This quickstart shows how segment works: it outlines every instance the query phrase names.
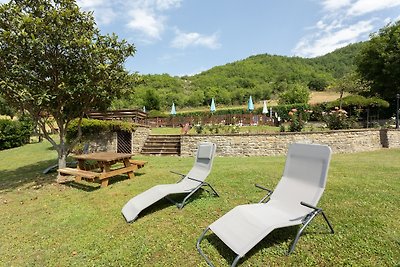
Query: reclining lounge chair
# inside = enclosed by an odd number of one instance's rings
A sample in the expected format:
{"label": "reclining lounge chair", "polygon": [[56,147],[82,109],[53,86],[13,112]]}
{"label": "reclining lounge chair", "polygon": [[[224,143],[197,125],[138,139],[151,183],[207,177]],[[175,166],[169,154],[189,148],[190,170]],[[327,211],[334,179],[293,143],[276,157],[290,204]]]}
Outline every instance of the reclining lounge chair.
{"label": "reclining lounge chair", "polygon": [[274,192],[258,185],[257,186],[268,191],[268,194],[257,204],[240,205],[234,208],[223,216],[207,227],[200,237],[197,242],[197,248],[199,252],[210,266],[213,266],[210,260],[203,252],[200,247],[200,243],[208,230],[212,230],[215,235],[219,237],[237,256],[234,260],[231,266],[235,266],[242,257],[271,232],[275,229],[280,228],[297,225],[302,225],[297,234],[288,252],[289,255],[293,251],[300,236],[303,231],[316,215],[322,214],[332,233],[335,233],[327,218],[321,209],[316,207],[325,187],[331,154],[331,149],[327,146],[311,144],[292,144],[289,149],[283,175]]}
{"label": "reclining lounge chair", "polygon": [[[180,175],[181,179],[175,184],[171,184],[157,185],[129,200],[122,209],[122,213],[127,222],[133,222],[137,217],[141,211],[163,198],[165,198],[175,204],[180,210],[185,205],[187,200],[199,189],[204,186],[208,186],[217,197],[218,193],[214,190],[212,186],[205,181],[211,170],[216,148],[216,144],[205,142],[199,144],[194,165],[187,175],[174,172],[173,173]],[[179,193],[187,194],[181,203],[177,203],[168,197],[168,195],[175,194],[181,194]]]}

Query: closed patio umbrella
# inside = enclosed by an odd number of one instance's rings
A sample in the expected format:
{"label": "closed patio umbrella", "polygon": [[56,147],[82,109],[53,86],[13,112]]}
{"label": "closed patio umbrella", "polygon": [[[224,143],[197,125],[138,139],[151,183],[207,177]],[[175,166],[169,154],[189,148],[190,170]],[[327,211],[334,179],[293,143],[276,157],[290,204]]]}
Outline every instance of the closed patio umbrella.
{"label": "closed patio umbrella", "polygon": [[172,115],[176,115],[176,110],[174,102],[173,102],[170,114]]}
{"label": "closed patio umbrella", "polygon": [[215,112],[216,111],[216,107],[215,103],[214,98],[212,98],[210,110],[211,112]]}
{"label": "closed patio umbrella", "polygon": [[254,110],[254,106],[252,98],[252,97],[251,95],[248,101],[248,109],[249,111],[253,111]]}
{"label": "closed patio umbrella", "polygon": [[265,100],[263,102],[263,107],[262,114],[267,114],[268,112],[267,104]]}

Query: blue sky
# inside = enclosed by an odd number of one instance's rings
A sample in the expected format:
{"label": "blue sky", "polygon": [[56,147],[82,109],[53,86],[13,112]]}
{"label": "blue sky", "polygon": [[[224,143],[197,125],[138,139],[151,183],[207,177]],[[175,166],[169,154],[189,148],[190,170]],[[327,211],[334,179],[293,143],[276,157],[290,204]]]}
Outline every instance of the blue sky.
{"label": "blue sky", "polygon": [[135,56],[127,61],[126,66],[129,71],[144,74],[156,74],[167,73],[174,76],[192,75],[216,66],[243,59],[252,55],[265,53],[292,56],[313,57],[325,54],[348,44],[368,39],[370,34],[392,21],[400,19],[400,0],[228,0],[77,0],[78,4],[84,11],[93,10],[99,28],[104,33],[114,33],[135,45],[137,52]]}

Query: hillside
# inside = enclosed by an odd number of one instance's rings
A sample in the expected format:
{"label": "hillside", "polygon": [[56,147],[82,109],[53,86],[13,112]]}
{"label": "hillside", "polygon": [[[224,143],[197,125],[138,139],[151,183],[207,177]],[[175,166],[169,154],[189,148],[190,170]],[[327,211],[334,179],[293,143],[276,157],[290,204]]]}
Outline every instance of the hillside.
{"label": "hillside", "polygon": [[144,83],[133,89],[129,96],[114,102],[114,108],[140,107],[145,105],[148,110],[153,109],[169,109],[173,101],[179,108],[205,106],[210,104],[211,98],[215,97],[218,104],[232,105],[245,103],[250,94],[255,101],[274,98],[293,84],[300,84],[320,90],[333,83],[339,78],[355,69],[354,60],[363,43],[355,43],[320,57],[312,58],[291,57],[265,54],[257,55],[221,66],[217,66],[194,76],[172,77],[167,74],[155,75],[143,75]]}
{"label": "hillside", "polygon": [[188,79],[200,86],[203,85],[210,85],[228,87],[252,87],[266,83],[277,83],[281,82],[294,83],[307,83],[318,77],[325,79],[328,82],[332,82],[336,79],[342,77],[344,74],[354,70],[354,59],[359,50],[361,49],[362,43],[352,44],[320,57],[312,58],[290,57],[266,54],[251,56],[249,58],[224,65],[215,67],[210,69]]}

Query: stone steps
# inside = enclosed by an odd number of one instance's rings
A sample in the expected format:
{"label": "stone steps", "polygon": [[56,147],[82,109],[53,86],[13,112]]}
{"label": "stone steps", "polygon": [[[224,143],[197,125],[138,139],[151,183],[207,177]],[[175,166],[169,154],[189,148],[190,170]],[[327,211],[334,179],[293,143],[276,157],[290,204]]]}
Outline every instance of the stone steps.
{"label": "stone steps", "polygon": [[141,151],[141,154],[148,155],[180,155],[181,139],[180,135],[149,135]]}

